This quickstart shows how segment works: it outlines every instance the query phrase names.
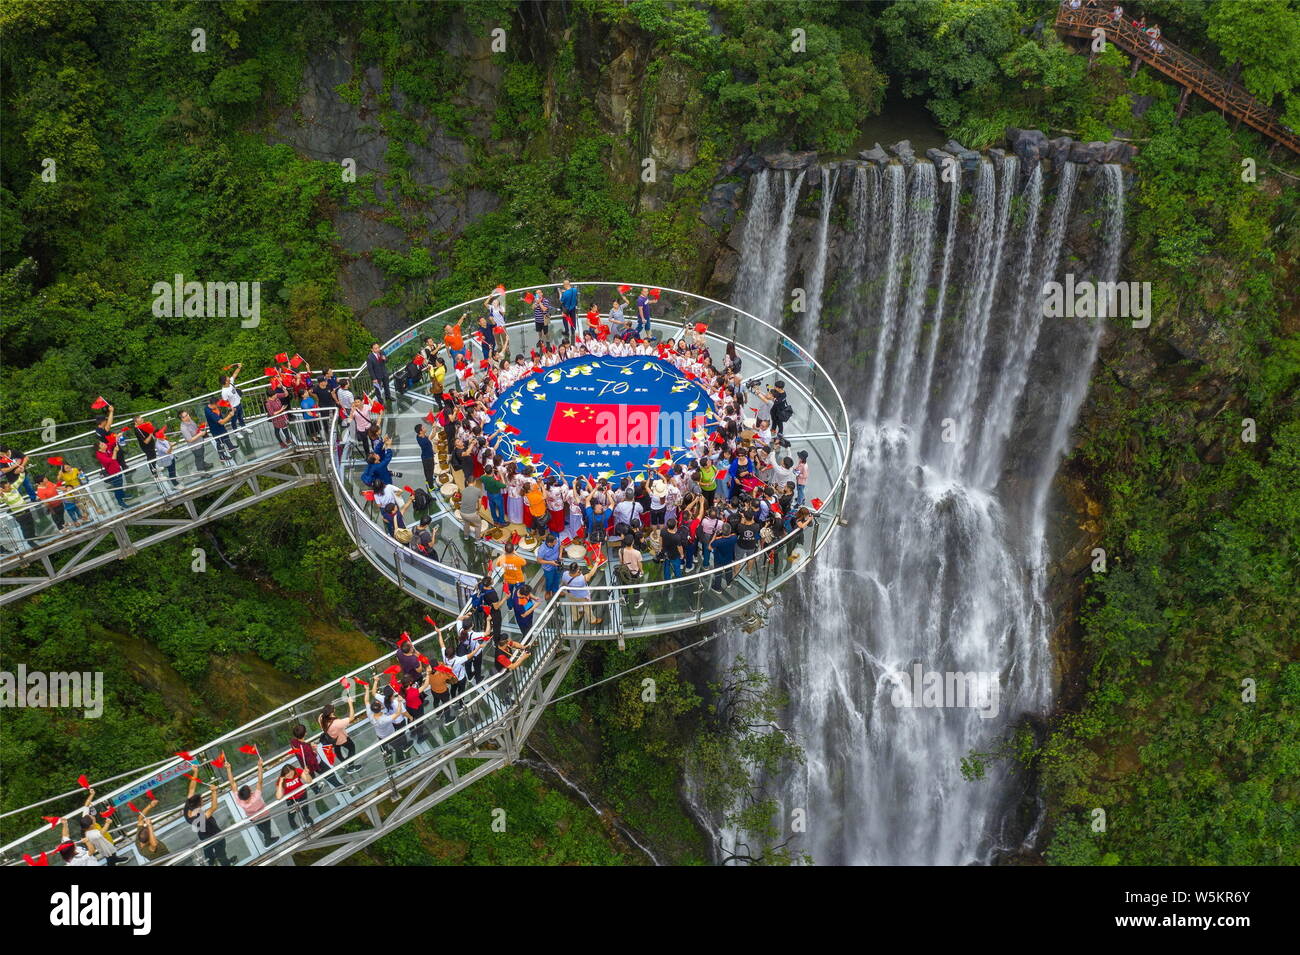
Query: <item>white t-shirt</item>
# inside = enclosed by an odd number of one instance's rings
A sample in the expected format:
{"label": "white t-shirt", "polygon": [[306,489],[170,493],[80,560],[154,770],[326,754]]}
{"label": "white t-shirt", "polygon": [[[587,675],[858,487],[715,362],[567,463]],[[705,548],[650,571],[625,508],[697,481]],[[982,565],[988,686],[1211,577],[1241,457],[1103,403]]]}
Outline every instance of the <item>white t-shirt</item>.
{"label": "white t-shirt", "polygon": [[238,408],[242,401],[242,398],[236,385],[231,384],[221,390],[222,397],[230,404],[231,408]]}

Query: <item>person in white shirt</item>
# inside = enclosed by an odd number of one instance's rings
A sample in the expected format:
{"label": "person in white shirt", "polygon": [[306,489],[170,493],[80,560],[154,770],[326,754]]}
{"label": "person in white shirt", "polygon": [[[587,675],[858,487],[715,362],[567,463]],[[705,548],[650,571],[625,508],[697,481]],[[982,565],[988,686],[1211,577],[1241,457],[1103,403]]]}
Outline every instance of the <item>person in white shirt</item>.
{"label": "person in white shirt", "polygon": [[228,402],[233,413],[230,426],[232,432],[245,427],[245,421],[242,406],[242,395],[236,384],[237,378],[242,370],[242,363],[236,363],[230,376],[221,376],[220,381],[222,398]]}

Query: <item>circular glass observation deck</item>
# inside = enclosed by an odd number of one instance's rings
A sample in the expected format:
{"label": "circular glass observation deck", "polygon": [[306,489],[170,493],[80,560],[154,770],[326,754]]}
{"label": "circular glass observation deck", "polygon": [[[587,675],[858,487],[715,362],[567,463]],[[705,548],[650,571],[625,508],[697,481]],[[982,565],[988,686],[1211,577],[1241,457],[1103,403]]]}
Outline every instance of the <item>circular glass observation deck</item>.
{"label": "circular glass observation deck", "polygon": [[[809,473],[804,499],[814,517],[812,525],[721,567],[699,563],[684,576],[663,580],[663,566],[646,555],[644,576],[634,584],[619,583],[613,547],[588,584],[593,613],[562,614],[571,635],[594,639],[646,635],[686,628],[735,613],[752,622],[770,606],[772,593],[806,567],[838,527],[845,497],[849,441],[848,415],[838,389],[811,355],[772,326],[730,305],[679,290],[653,288],[652,333],[657,342],[702,336],[716,367],[734,344],[745,383],[784,381],[793,416],[784,424],[785,456],[807,450]],[[538,341],[531,298],[540,289],[551,304],[547,335],[553,344],[565,340],[557,283],[504,291],[510,357],[523,355],[525,366],[506,375],[482,431],[503,458],[543,479],[555,476],[590,487],[605,479],[616,488],[624,476],[653,482],[672,467],[694,458],[719,424],[713,399],[691,363],[669,354],[578,354],[544,368],[531,360]],[[374,422],[391,441],[393,485],[415,489],[426,485],[415,429],[424,423],[435,446],[435,488],[428,511],[406,510],[404,520],[410,528],[427,512],[436,531],[435,543],[423,553],[391,535],[361,478],[367,462],[346,421],[334,420],[331,462],[341,515],[361,554],[397,586],[444,613],[458,614],[487,569],[513,539],[534,594],[546,593],[535,551],[543,533],[513,523],[482,538],[462,522],[458,500],[463,481],[453,469],[442,427],[435,423],[443,392],[462,390],[485,375],[478,320],[486,312],[484,297],[447,308],[402,331],[384,345],[392,401],[383,400],[364,365],[353,378],[352,392],[384,403]],[[409,387],[398,389],[398,380],[429,338],[442,348],[445,327],[464,315],[465,360],[458,372],[451,359],[441,386],[434,385],[424,363]],[[637,295],[644,286],[623,282],[578,282],[578,330],[587,333],[590,312],[598,323],[610,327],[610,305],[626,299],[627,322],[635,323]],[[564,563],[575,560],[585,572],[595,565],[595,548],[566,525]],[[752,428],[759,399],[748,393],[741,422]],[[502,618],[508,632],[516,625],[508,611]],[[483,509],[482,528],[494,527]]]}

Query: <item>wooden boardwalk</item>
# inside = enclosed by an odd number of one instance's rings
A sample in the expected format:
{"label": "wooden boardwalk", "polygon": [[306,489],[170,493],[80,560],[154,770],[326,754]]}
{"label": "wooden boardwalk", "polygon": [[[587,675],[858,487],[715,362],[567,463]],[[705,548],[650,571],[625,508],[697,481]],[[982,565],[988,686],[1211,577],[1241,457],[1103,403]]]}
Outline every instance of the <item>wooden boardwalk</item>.
{"label": "wooden boardwalk", "polygon": [[1178,48],[1163,36],[1159,37],[1160,51],[1153,47],[1151,38],[1127,19],[1112,20],[1109,11],[1096,7],[1070,8],[1063,3],[1058,10],[1055,26],[1058,32],[1069,36],[1091,38],[1098,27],[1104,30],[1106,40],[1148,64],[1188,91],[1193,92],[1223,111],[1236,117],[1259,132],[1300,155],[1300,136],[1281,122],[1279,115],[1238,85],[1219,74],[1198,58]]}

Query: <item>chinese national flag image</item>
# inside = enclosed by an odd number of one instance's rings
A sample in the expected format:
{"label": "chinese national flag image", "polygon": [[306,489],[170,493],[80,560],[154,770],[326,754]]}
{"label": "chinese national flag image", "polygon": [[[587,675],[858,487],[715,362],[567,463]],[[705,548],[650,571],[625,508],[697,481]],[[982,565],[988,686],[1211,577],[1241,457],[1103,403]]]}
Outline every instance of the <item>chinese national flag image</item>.
{"label": "chinese national flag image", "polygon": [[658,430],[659,405],[638,405],[558,402],[553,412],[546,439],[553,442],[648,447],[655,443]]}

